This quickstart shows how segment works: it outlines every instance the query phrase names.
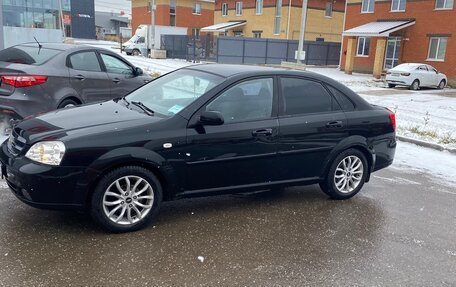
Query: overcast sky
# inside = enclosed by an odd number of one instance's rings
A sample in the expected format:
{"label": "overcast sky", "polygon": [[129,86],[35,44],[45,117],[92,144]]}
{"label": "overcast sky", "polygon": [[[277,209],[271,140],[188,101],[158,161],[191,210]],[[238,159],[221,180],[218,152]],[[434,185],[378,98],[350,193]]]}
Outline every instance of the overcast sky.
{"label": "overcast sky", "polygon": [[98,11],[111,12],[120,13],[118,12],[123,11],[127,14],[131,14],[131,1],[127,0],[95,0],[95,9]]}

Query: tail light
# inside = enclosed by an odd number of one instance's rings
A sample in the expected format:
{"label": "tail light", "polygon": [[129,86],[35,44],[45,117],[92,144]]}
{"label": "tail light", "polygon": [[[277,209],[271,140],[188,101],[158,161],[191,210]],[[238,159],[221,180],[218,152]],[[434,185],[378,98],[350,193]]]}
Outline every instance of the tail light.
{"label": "tail light", "polygon": [[9,75],[7,76],[1,76],[1,82],[5,84],[13,86],[17,88],[23,87],[27,87],[44,84],[47,80],[48,78],[47,76],[33,75]]}
{"label": "tail light", "polygon": [[391,123],[391,125],[394,131],[396,130],[396,117],[394,112],[389,109],[387,109],[389,114],[389,118]]}
{"label": "tail light", "polygon": [[401,73],[402,76],[410,76],[410,73]]}

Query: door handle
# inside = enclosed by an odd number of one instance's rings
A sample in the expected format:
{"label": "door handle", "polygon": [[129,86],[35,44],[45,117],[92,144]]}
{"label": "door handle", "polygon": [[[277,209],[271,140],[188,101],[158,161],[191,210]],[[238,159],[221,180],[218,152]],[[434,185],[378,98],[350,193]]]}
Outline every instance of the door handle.
{"label": "door handle", "polygon": [[343,122],[341,121],[330,121],[332,122],[328,122],[326,125],[327,128],[342,128],[343,126]]}
{"label": "door handle", "polygon": [[77,75],[75,75],[74,78],[82,81],[86,79],[85,78],[83,75],[79,74]]}
{"label": "door handle", "polygon": [[115,78],[111,80],[113,81],[113,82],[117,84],[118,83],[121,81],[119,78]]}
{"label": "door handle", "polygon": [[267,129],[262,129],[253,131],[252,134],[254,136],[269,136],[273,134],[273,129],[269,128]]}

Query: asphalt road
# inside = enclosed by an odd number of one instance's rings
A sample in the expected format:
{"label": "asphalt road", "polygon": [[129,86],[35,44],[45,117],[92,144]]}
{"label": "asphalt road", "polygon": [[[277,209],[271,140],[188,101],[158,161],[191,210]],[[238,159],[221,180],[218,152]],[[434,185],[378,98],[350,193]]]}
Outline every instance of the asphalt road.
{"label": "asphalt road", "polygon": [[89,217],[79,213],[37,210],[20,203],[4,187],[0,191],[0,286],[456,286],[456,188],[435,183],[426,174],[415,174],[390,168],[375,174],[360,194],[348,201],[331,201],[319,191],[317,186],[293,188],[280,193],[268,193],[244,196],[225,196],[177,201],[164,204],[159,219],[147,229],[136,233],[116,235],[105,233],[93,224]]}

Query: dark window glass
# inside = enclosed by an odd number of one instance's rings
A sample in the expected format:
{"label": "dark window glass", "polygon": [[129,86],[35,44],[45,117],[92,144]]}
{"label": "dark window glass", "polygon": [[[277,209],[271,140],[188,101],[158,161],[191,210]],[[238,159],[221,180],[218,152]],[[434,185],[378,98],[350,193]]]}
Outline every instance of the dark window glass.
{"label": "dark window glass", "polygon": [[338,90],[332,87],[333,86],[328,86],[329,89],[333,95],[336,99],[342,110],[347,111],[353,111],[355,108],[354,104],[351,101],[348,97]]}
{"label": "dark window glass", "polygon": [[40,65],[49,60],[53,57],[62,52],[59,50],[42,48],[27,46],[15,46],[0,51],[0,61],[4,62],[15,63],[30,65]]}
{"label": "dark window glass", "polygon": [[218,97],[206,107],[206,110],[211,111],[217,111],[222,114],[226,123],[266,119],[270,118],[272,114],[273,98],[273,78],[265,78],[246,81],[232,87]]}
{"label": "dark window glass", "polygon": [[80,70],[97,72],[101,72],[101,68],[97,57],[94,51],[91,52],[83,52],[71,55],[70,58],[70,62],[73,69]]}
{"label": "dark window glass", "polygon": [[284,110],[284,115],[310,114],[311,113],[323,113],[332,111],[332,98],[324,87],[320,83],[309,80],[294,78],[282,78],[281,81]]}

